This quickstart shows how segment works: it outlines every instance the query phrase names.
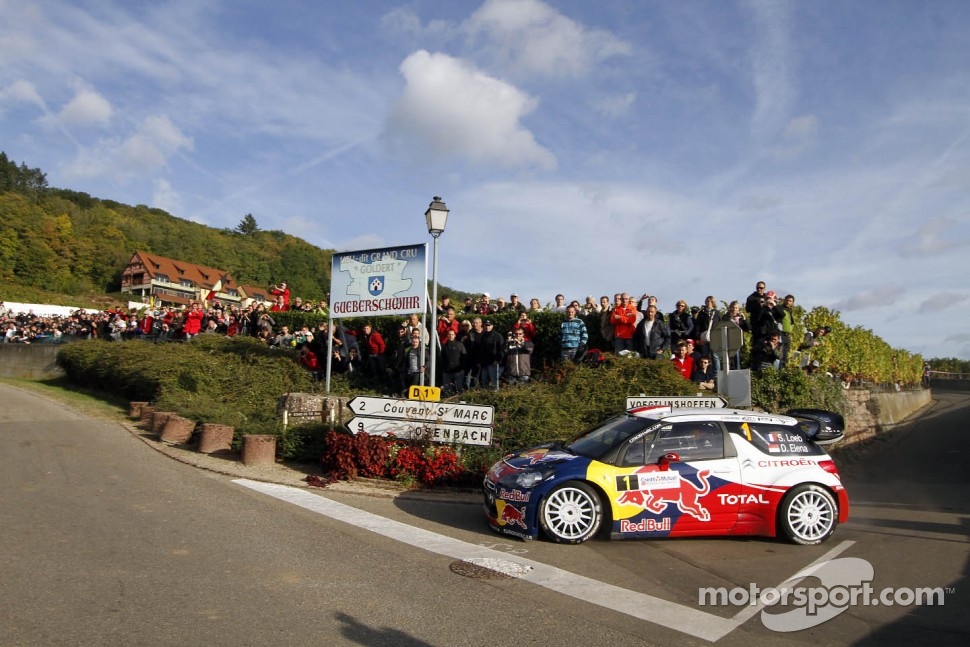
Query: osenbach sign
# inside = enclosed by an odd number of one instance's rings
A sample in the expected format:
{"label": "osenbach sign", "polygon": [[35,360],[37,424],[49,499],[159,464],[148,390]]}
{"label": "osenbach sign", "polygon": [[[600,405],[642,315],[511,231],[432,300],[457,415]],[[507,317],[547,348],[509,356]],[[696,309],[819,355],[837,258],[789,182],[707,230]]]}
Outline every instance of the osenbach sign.
{"label": "osenbach sign", "polygon": [[492,440],[492,427],[476,426],[437,422],[374,418],[355,416],[346,423],[346,428],[354,434],[363,433],[380,436],[392,435],[403,438],[426,438],[435,442],[489,446]]}

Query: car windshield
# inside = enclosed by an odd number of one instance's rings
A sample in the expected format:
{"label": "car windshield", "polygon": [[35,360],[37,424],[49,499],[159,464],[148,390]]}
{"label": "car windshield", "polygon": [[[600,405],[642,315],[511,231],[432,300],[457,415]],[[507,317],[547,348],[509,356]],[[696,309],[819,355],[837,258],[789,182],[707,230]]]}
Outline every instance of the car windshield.
{"label": "car windshield", "polygon": [[619,444],[631,438],[639,433],[647,430],[658,424],[657,420],[622,414],[584,432],[566,444],[565,448],[575,454],[598,460],[605,454]]}

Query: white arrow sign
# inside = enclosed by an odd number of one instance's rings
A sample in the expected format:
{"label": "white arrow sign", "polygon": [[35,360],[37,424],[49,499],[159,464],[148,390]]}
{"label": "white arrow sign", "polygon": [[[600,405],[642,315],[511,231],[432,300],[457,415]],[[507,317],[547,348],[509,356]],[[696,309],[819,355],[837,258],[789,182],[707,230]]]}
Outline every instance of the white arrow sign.
{"label": "white arrow sign", "polygon": [[669,406],[673,408],[725,408],[727,404],[726,400],[718,396],[704,397],[706,396],[685,396],[681,397],[661,396],[641,396],[635,397],[627,397],[626,404],[627,410],[638,407],[651,406]]}
{"label": "white arrow sign", "polygon": [[441,402],[432,402],[363,396],[356,396],[348,402],[348,407],[356,415],[373,417],[470,425],[492,425],[494,417],[494,407],[483,405],[456,404]]}
{"label": "white arrow sign", "polygon": [[492,429],[488,427],[421,421],[412,421],[397,419],[388,419],[364,417],[354,417],[345,424],[350,433],[365,433],[378,436],[385,436],[389,434],[403,438],[415,438],[428,439],[435,442],[490,446],[492,441]]}

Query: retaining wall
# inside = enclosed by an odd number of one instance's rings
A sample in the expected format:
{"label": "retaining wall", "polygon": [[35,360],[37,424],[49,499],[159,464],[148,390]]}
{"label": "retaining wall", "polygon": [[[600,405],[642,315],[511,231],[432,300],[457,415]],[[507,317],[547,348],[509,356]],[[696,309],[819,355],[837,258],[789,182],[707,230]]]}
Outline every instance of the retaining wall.
{"label": "retaining wall", "polygon": [[866,389],[850,389],[847,393],[849,408],[846,417],[846,436],[844,441],[846,444],[868,439],[888,430],[914,413],[932,403],[932,391],[928,389],[881,393],[874,393]]}
{"label": "retaining wall", "polygon": [[0,376],[12,378],[43,379],[62,377],[65,371],[56,365],[56,356],[61,344],[38,344],[0,343]]}

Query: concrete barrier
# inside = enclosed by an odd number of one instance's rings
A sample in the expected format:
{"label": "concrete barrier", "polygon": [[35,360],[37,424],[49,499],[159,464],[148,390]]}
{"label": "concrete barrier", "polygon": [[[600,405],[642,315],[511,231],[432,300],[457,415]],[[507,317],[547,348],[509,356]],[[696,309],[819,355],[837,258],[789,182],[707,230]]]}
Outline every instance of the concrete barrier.
{"label": "concrete barrier", "polygon": [[61,344],[38,344],[0,343],[0,376],[10,378],[45,379],[61,377],[65,375],[63,369],[56,365],[56,357]]}
{"label": "concrete barrier", "polygon": [[877,408],[877,423],[881,429],[887,429],[902,421],[911,415],[932,403],[932,391],[928,389],[882,393],[872,393],[872,399]]}

